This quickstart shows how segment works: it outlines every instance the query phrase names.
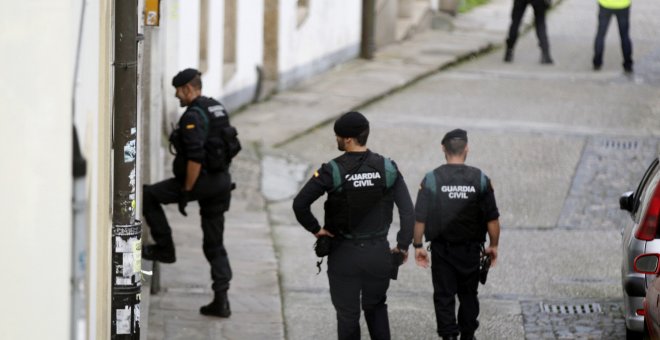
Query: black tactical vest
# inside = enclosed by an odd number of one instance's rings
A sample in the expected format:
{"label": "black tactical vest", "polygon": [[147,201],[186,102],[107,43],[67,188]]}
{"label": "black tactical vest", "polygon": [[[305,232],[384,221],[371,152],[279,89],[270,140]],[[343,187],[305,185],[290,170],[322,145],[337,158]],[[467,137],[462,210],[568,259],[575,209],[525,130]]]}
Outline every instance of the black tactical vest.
{"label": "black tactical vest", "polygon": [[328,163],[332,168],[334,188],[328,192],[328,198],[324,205],[325,211],[325,227],[332,232],[336,232],[349,239],[368,239],[386,235],[392,220],[393,194],[391,189],[397,176],[397,171],[392,161],[377,154],[368,151],[361,157],[341,156]]}
{"label": "black tactical vest", "polygon": [[[206,135],[204,145],[206,156],[202,163],[202,171],[211,173],[225,171],[229,165],[233,156],[240,151],[240,142],[238,145],[238,150],[230,156],[228,151],[224,151],[226,143],[221,138],[227,129],[233,129],[234,133],[233,138],[237,142],[235,130],[229,123],[228,113],[223,105],[219,102],[212,98],[201,96],[188,107],[186,112],[191,111],[198,115]],[[170,152],[173,147],[175,158],[173,164],[173,171],[176,178],[185,178],[187,166],[187,158],[185,152],[185,147],[180,130],[180,125],[170,134]],[[209,157],[212,155],[216,157]]]}
{"label": "black tactical vest", "polygon": [[479,169],[465,165],[444,165],[426,174],[423,187],[430,189],[432,198],[428,208],[429,212],[425,230],[426,240],[434,240],[439,239],[450,242],[466,242],[470,241],[481,242],[485,241],[486,225],[481,203],[486,189],[486,177]]}

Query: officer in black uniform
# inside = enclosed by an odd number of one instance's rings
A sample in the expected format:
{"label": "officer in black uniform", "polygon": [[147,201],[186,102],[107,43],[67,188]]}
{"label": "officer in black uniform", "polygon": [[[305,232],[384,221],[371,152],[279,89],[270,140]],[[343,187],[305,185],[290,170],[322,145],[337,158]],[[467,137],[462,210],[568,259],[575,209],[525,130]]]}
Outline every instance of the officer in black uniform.
{"label": "officer in black uniform", "polygon": [[[422,236],[426,235],[426,240],[431,242],[432,264],[432,277],[434,289],[434,301],[438,334],[444,339],[456,339],[459,333],[462,340],[474,339],[474,334],[478,326],[479,304],[477,294],[479,279],[480,254],[487,233],[489,237],[489,245],[485,250],[485,254],[489,255],[493,266],[496,262],[500,229],[498,209],[495,200],[493,188],[488,177],[477,168],[465,165],[468,148],[466,131],[457,129],[447,133],[442,140],[443,149],[447,163],[426,174],[419,190],[415,207],[416,219],[414,237],[415,258],[418,265],[427,268],[429,263],[428,255],[422,244]],[[457,294],[460,303],[457,324],[455,312],[455,298]]]}
{"label": "officer in black uniform", "polygon": [[[302,226],[317,237],[330,236],[332,245],[328,260],[328,276],[332,303],[336,309],[339,339],[360,339],[360,304],[364,313],[371,339],[390,339],[390,332],[386,301],[386,293],[389,286],[391,271],[396,269],[392,263],[393,253],[402,257],[405,262],[407,250],[411,242],[414,222],[412,202],[403,177],[392,161],[367,149],[366,144],[369,133],[369,122],[360,112],[347,112],[336,121],[334,127],[338,148],[346,153],[319,168],[294,199],[293,208],[297,219]],[[398,207],[401,227],[397,235],[397,246],[390,250],[387,235],[392,219],[393,203]],[[310,205],[327,191],[328,197],[325,206],[325,224],[321,226],[310,210]]]}
{"label": "officer in black uniform", "polygon": [[150,228],[155,244],[144,246],[142,253],[143,258],[164,263],[172,263],[176,261],[174,245],[171,228],[160,204],[178,203],[178,208],[182,215],[187,216],[185,209],[188,201],[198,201],[200,207],[201,225],[203,232],[203,251],[211,266],[211,274],[215,298],[209,305],[201,307],[200,313],[212,316],[229,317],[231,313],[227,295],[232,274],[227,253],[223,243],[224,214],[229,208],[231,195],[232,183],[229,171],[216,172],[212,173],[206,170],[204,145],[210,117],[226,117],[226,124],[229,125],[228,115],[223,105],[215,100],[201,95],[202,84],[200,71],[188,68],[178,73],[172,80],[181,107],[188,107],[179,120],[177,127],[170,137],[170,141],[176,150],[173,166],[174,177],[143,188],[143,214]]}
{"label": "officer in black uniform", "polygon": [[539,46],[541,49],[541,64],[554,64],[550,52],[550,48],[547,34],[545,17],[547,11],[551,4],[551,0],[513,0],[513,6],[511,14],[511,23],[509,28],[504,59],[505,62],[513,62],[514,49],[518,36],[519,27],[522,21],[524,13],[529,4],[533,8],[535,21],[535,27]]}

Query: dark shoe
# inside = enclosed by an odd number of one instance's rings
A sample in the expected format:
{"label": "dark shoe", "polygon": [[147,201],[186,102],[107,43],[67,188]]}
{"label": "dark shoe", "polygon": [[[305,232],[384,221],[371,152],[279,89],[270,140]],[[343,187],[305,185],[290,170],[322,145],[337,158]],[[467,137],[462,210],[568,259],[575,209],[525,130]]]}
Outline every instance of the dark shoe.
{"label": "dark shoe", "polygon": [[216,292],[214,300],[209,304],[200,308],[200,313],[207,316],[212,316],[224,318],[228,318],[231,314],[230,305],[227,296],[227,292]]}
{"label": "dark shoe", "polygon": [[504,62],[505,62],[509,63],[513,61],[513,50],[511,49],[506,49],[504,58]]}
{"label": "dark shoe", "polygon": [[166,247],[156,244],[152,245],[143,246],[142,251],[142,258],[147,260],[156,261],[163,263],[174,263],[176,260],[174,247],[172,246]]}
{"label": "dark shoe", "polygon": [[458,340],[458,337],[455,335],[451,335],[449,336],[442,336],[442,339],[445,340]]}
{"label": "dark shoe", "polygon": [[630,75],[634,73],[633,68],[632,66],[624,66],[624,72],[628,75]]}
{"label": "dark shoe", "polygon": [[596,71],[600,71],[602,67],[602,65],[600,64],[593,64],[593,70]]}
{"label": "dark shoe", "polygon": [[552,58],[551,58],[549,53],[542,53],[540,63],[543,64],[549,65],[553,64],[553,62]]}
{"label": "dark shoe", "polygon": [[461,335],[460,339],[463,340],[477,340],[475,336],[473,334],[471,335],[467,335],[461,334]]}

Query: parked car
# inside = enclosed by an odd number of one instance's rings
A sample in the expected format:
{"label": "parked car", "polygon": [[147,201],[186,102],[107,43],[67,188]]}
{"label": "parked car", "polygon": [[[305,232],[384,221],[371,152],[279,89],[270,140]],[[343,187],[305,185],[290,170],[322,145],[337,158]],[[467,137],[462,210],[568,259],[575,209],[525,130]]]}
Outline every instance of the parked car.
{"label": "parked car", "polygon": [[627,339],[639,339],[644,329],[644,299],[648,285],[656,276],[639,273],[634,270],[634,260],[640,255],[647,253],[660,253],[660,228],[658,228],[658,222],[660,218],[660,169],[659,160],[656,158],[647,169],[635,192],[628,192],[623,194],[620,199],[620,208],[631,213],[632,220],[622,230],[623,241],[622,279],[625,323]]}
{"label": "parked car", "polygon": [[660,271],[660,254],[656,253],[651,254],[643,254],[637,257],[634,262],[634,270],[639,273],[648,275],[655,278],[648,284],[646,295],[644,301],[644,315],[646,330],[650,339],[660,339],[660,281],[658,278]]}

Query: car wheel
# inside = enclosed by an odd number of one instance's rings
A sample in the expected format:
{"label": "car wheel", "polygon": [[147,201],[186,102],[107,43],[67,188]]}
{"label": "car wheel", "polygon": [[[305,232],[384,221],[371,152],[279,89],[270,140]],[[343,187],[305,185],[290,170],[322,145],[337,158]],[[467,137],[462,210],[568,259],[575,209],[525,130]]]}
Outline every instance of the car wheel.
{"label": "car wheel", "polygon": [[643,338],[644,333],[642,333],[630,330],[631,329],[626,328],[626,340],[643,340],[644,336]]}
{"label": "car wheel", "polygon": [[645,319],[643,334],[642,339],[645,340],[653,340],[649,331]]}

